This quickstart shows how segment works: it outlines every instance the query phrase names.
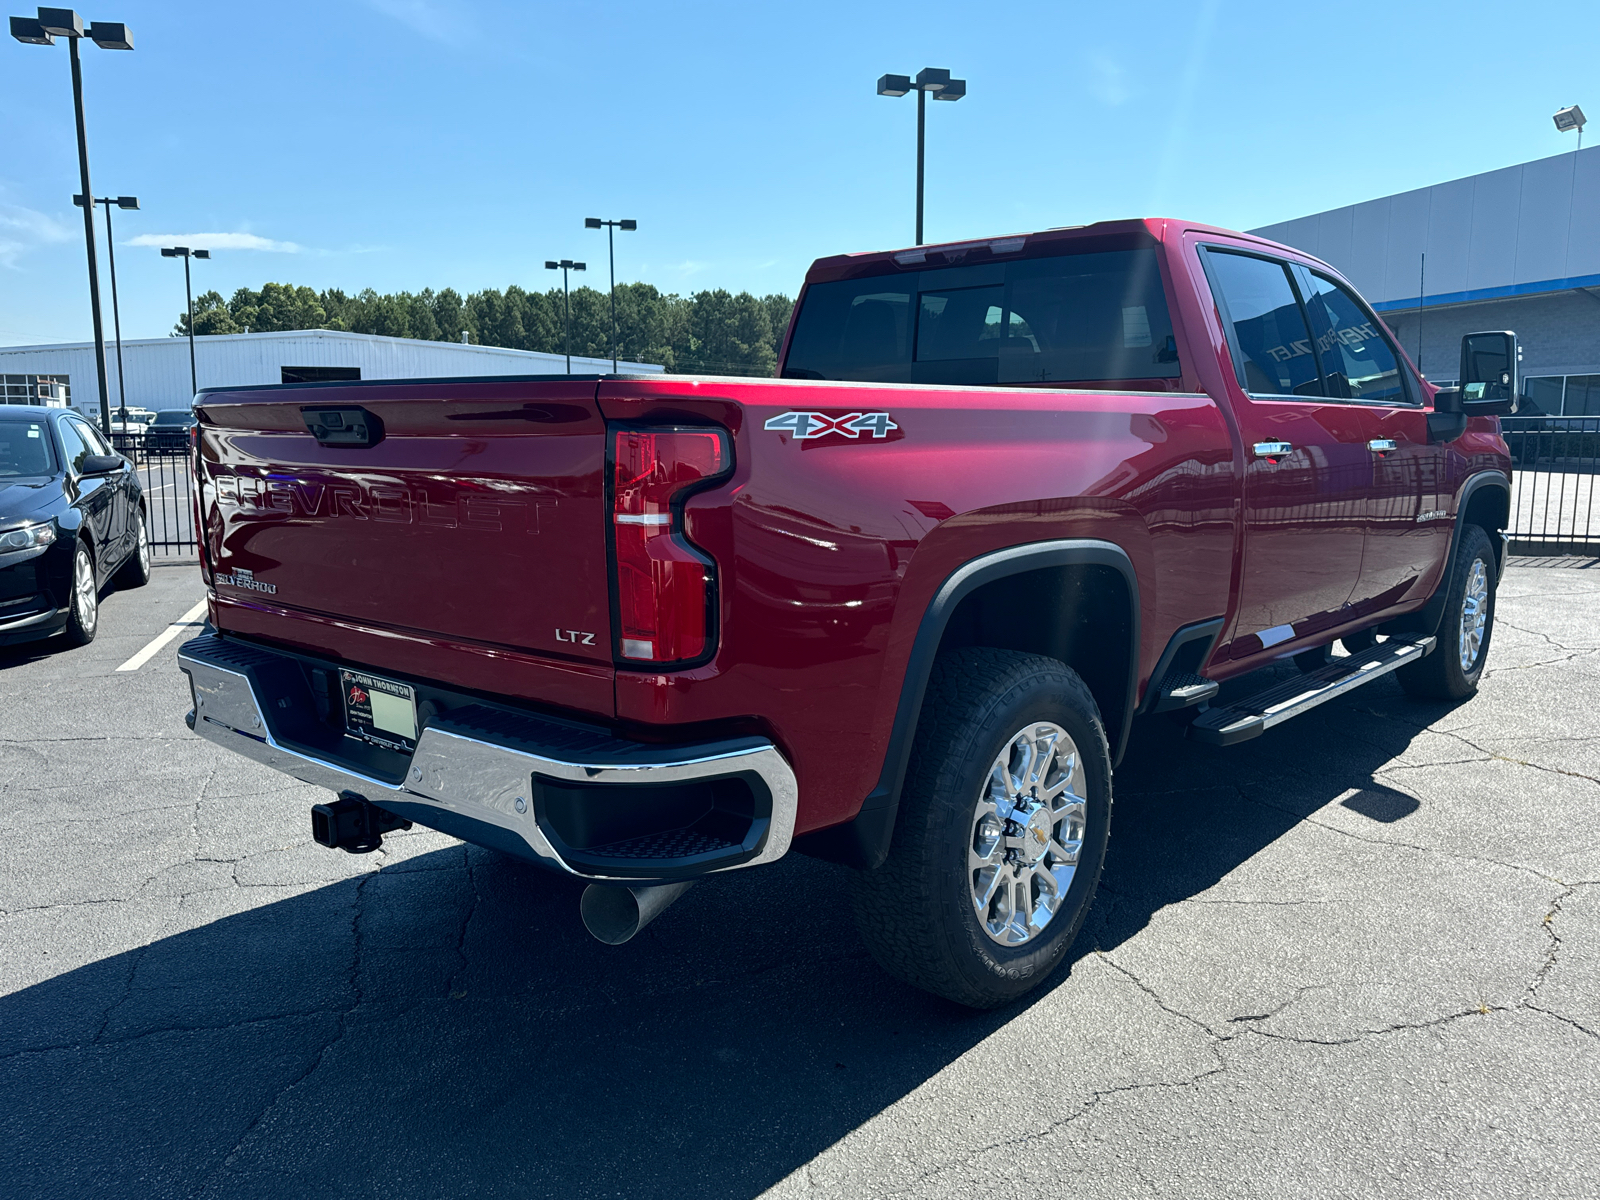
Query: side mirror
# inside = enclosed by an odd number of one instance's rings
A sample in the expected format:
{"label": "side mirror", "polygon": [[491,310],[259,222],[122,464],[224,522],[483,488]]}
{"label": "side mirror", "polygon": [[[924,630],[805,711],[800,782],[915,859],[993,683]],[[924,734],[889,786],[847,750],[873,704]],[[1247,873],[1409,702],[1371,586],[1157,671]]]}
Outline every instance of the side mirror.
{"label": "side mirror", "polygon": [[1470,333],[1462,338],[1458,411],[1470,416],[1509,415],[1516,413],[1518,405],[1518,363],[1520,352],[1515,333],[1510,331]]}
{"label": "side mirror", "polygon": [[121,455],[85,455],[80,461],[78,470],[81,476],[90,476],[110,474],[121,469],[126,461]]}

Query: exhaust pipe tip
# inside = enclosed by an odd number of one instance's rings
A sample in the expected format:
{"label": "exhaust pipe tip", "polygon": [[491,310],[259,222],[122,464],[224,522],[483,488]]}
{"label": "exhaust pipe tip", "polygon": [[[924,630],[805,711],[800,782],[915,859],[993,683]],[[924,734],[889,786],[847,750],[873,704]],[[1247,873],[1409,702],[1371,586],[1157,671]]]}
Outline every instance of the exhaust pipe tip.
{"label": "exhaust pipe tip", "polygon": [[609,945],[620,945],[629,941],[656,917],[686,892],[695,880],[668,884],[631,887],[597,883],[588,885],[580,900],[580,915],[586,928],[597,940]]}

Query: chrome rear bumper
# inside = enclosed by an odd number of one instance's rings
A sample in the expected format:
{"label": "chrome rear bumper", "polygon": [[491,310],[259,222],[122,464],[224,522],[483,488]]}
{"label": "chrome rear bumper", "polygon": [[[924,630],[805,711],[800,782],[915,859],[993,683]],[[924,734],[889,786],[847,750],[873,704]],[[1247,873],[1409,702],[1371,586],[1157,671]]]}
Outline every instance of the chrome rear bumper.
{"label": "chrome rear bumper", "polygon": [[[308,745],[305,721],[295,728],[294,710],[305,708],[309,692],[293,658],[208,633],[181,646],[178,665],[191,681],[194,706],[186,720],[198,735],[299,780],[337,792],[349,791],[410,820],[588,879],[691,878],[698,874],[772,862],[788,852],[795,824],[797,791],[793,770],[769,740],[749,738],[685,746],[652,746],[480,705],[449,711],[429,722],[398,779],[387,779],[340,760],[338,735],[325,733],[321,745]],[[716,856],[688,855],[669,871],[638,873],[621,856],[616,872],[570,863],[536,811],[535,792],[541,783],[600,790],[613,785],[690,785],[730,779],[748,780],[769,797],[734,854],[742,860],[715,866]]]}

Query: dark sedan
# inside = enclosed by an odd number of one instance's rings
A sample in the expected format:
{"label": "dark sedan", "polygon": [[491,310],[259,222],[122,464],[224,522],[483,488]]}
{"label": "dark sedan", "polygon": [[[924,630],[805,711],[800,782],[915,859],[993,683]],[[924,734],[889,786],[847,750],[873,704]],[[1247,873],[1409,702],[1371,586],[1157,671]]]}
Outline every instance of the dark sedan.
{"label": "dark sedan", "polygon": [[119,587],[142,587],[150,578],[150,550],[146,530],[144,489],[127,459],[113,452],[99,431],[73,411],[0,405],[0,645],[62,634],[74,646],[92,641],[98,625],[98,593],[113,576]]}

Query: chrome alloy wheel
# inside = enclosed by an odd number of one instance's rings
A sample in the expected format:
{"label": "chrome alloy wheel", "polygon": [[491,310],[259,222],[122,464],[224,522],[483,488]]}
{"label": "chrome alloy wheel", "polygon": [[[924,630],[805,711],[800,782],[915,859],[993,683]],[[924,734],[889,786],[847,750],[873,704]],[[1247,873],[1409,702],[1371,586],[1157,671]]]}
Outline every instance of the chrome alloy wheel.
{"label": "chrome alloy wheel", "polygon": [[1042,933],[1060,908],[1075,875],[1085,835],[1086,809],[1084,770],[1077,747],[1065,730],[1052,722],[1036,722],[1015,733],[995,759],[975,808],[968,855],[969,883],[974,910],[987,936],[1002,945],[1019,947]]}
{"label": "chrome alloy wheel", "polygon": [[86,634],[92,634],[96,627],[98,614],[97,593],[93,566],[87,551],[80,546],[76,553],[72,602],[75,610],[79,625]]}
{"label": "chrome alloy wheel", "polygon": [[138,523],[138,532],[137,555],[141,571],[148,574],[150,567],[150,550],[148,532],[145,522],[141,513]]}
{"label": "chrome alloy wheel", "polygon": [[1482,558],[1475,558],[1471,565],[1465,586],[1460,620],[1459,651],[1461,670],[1469,673],[1475,665],[1481,652],[1488,615],[1489,592],[1486,567]]}

